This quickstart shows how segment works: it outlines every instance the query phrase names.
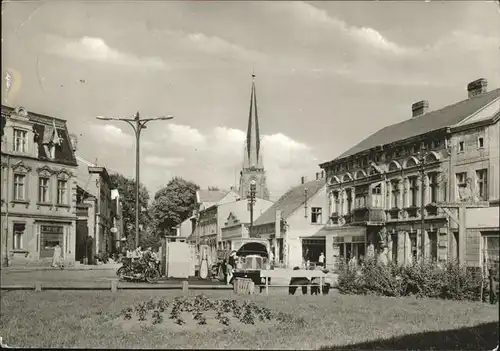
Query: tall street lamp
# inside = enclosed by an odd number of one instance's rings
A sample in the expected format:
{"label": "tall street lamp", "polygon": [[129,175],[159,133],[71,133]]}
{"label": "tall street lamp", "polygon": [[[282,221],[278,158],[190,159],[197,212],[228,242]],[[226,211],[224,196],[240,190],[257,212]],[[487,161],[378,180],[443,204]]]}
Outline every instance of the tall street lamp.
{"label": "tall street lamp", "polygon": [[253,221],[253,210],[255,201],[256,189],[256,182],[255,180],[251,180],[250,185],[250,194],[248,198],[249,205],[250,211],[250,235],[252,235]]}
{"label": "tall street lamp", "polygon": [[100,120],[110,120],[123,121],[129,124],[133,129],[135,134],[136,140],[136,187],[135,192],[136,194],[135,222],[135,228],[136,232],[135,243],[136,249],[139,245],[139,235],[140,231],[139,224],[140,204],[139,200],[140,178],[140,174],[139,170],[140,164],[140,157],[139,148],[141,131],[146,128],[146,123],[151,121],[162,120],[170,120],[174,118],[171,115],[158,117],[146,118],[140,119],[140,115],[137,111],[133,118],[113,117],[109,117],[97,116],[96,118]]}

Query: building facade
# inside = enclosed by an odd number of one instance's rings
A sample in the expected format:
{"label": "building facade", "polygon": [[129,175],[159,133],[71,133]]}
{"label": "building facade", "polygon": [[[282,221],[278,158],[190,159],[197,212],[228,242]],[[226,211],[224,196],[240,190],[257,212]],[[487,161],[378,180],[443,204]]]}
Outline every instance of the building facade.
{"label": "building facade", "polygon": [[[250,204],[246,199],[220,205],[218,208],[218,222],[221,244],[218,246],[223,249],[232,249],[232,243],[234,239],[248,238],[251,224],[250,211]],[[264,213],[268,208],[272,206],[273,202],[265,199],[255,198],[253,206],[253,215],[255,219]]]}
{"label": "building facade", "polygon": [[[485,80],[481,79],[468,85],[469,98],[435,111],[428,111],[428,101],[420,101],[412,105],[412,117],[400,123],[383,128],[333,160],[320,165],[327,173],[327,195],[329,202],[329,222],[322,231],[326,236],[327,265],[334,267],[340,260],[359,259],[382,252],[388,259],[401,264],[408,264],[422,256],[443,262],[452,259],[471,266],[481,266],[482,254],[481,233],[488,231],[489,242],[498,248],[498,200],[499,196],[498,141],[500,88],[487,93]],[[459,235],[458,225],[452,219],[458,217],[458,206],[469,206],[466,212],[468,221],[466,234]],[[486,229],[470,228],[475,221],[478,211],[492,213],[496,212]],[[480,204],[487,207],[475,208]]]}
{"label": "building facade", "polygon": [[257,101],[255,83],[255,74],[252,74],[252,83],[249,114],[245,146],[243,166],[240,172],[239,194],[241,199],[246,199],[250,193],[250,186],[251,182],[255,182],[255,196],[269,201],[269,192],[267,187],[266,174],[263,163],[263,156],[261,152],[261,144],[259,123]]}
{"label": "building facade", "polygon": [[[78,193],[77,203],[80,208],[85,203],[88,209],[87,233],[79,230],[77,233],[77,241],[80,243],[84,241],[85,233],[92,238],[92,257],[103,259],[103,256],[109,256],[117,250],[117,245],[115,235],[111,231],[114,226],[114,211],[115,204],[112,200],[112,196],[111,181],[106,168],[98,166],[86,160],[77,154],[76,157],[78,165],[77,182],[80,189]],[[78,253],[83,252],[79,248]],[[86,253],[89,252],[87,247]],[[87,253],[86,257],[90,256]]]}
{"label": "building facade", "polygon": [[55,247],[59,244],[65,265],[74,265],[75,257],[76,210],[76,184],[75,173],[77,164],[65,120],[30,112],[21,107],[13,108],[2,105],[1,189],[1,210],[2,264],[21,265],[33,264],[38,265],[47,265],[51,263]]}
{"label": "building facade", "polygon": [[251,230],[250,236],[269,240],[275,258],[275,262],[285,267],[302,266],[307,260],[317,263],[321,252],[325,252],[325,235],[320,233],[327,220],[328,202],[325,196],[326,181],[323,172],[316,174],[316,180],[306,181],[305,176],[301,180],[301,184],[292,188],[286,193],[260,216],[256,220]]}

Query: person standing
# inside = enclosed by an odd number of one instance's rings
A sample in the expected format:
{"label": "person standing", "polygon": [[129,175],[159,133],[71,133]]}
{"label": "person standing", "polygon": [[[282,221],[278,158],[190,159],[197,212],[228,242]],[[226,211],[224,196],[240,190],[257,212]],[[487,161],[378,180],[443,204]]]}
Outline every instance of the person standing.
{"label": "person standing", "polygon": [[230,255],[227,262],[226,271],[227,276],[226,281],[227,284],[231,284],[232,283],[233,275],[233,270],[236,266],[236,262],[235,258],[236,256],[236,252],[234,251],[233,250],[230,254]]}
{"label": "person standing", "polygon": [[272,269],[274,269],[274,252],[273,254],[274,248],[271,248],[269,255],[270,267]]}
{"label": "person standing", "polygon": [[319,266],[324,267],[325,257],[323,252],[322,251],[319,257]]}
{"label": "person standing", "polygon": [[53,257],[52,267],[59,267],[61,264],[61,248],[58,243],[54,248],[54,252]]}

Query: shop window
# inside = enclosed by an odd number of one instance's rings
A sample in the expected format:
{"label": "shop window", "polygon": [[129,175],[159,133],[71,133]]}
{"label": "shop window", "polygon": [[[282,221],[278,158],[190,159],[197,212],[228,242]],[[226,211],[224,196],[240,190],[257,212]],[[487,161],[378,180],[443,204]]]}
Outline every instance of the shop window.
{"label": "shop window", "polygon": [[62,248],[63,246],[63,241],[64,227],[59,225],[40,225],[40,236],[41,234],[40,243],[41,241],[40,249],[41,247],[40,253],[40,257],[52,257],[54,250],[55,246],[58,245]]}
{"label": "shop window", "polygon": [[19,250],[23,249],[23,237],[25,233],[26,225],[25,223],[14,223],[13,226],[13,249],[15,250]]}
{"label": "shop window", "polygon": [[481,242],[482,249],[483,267],[487,269],[489,267],[494,264],[498,265],[499,259],[499,241],[500,237],[498,233],[493,233],[491,234],[483,234],[482,237],[482,244]]}

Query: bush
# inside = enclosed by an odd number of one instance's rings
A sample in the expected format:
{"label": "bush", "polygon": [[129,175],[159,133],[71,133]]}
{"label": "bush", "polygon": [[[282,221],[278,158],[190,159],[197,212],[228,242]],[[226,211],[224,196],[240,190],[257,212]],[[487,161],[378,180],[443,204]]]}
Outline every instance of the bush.
{"label": "bush", "polygon": [[414,263],[408,266],[398,266],[392,263],[382,264],[373,259],[367,259],[361,267],[354,267],[348,264],[341,265],[338,278],[338,288],[341,293],[348,294],[372,294],[395,297],[402,296],[414,296],[421,297],[479,301],[481,297],[482,276],[480,270],[462,267],[457,262],[450,262],[441,267],[434,262],[427,261]]}

